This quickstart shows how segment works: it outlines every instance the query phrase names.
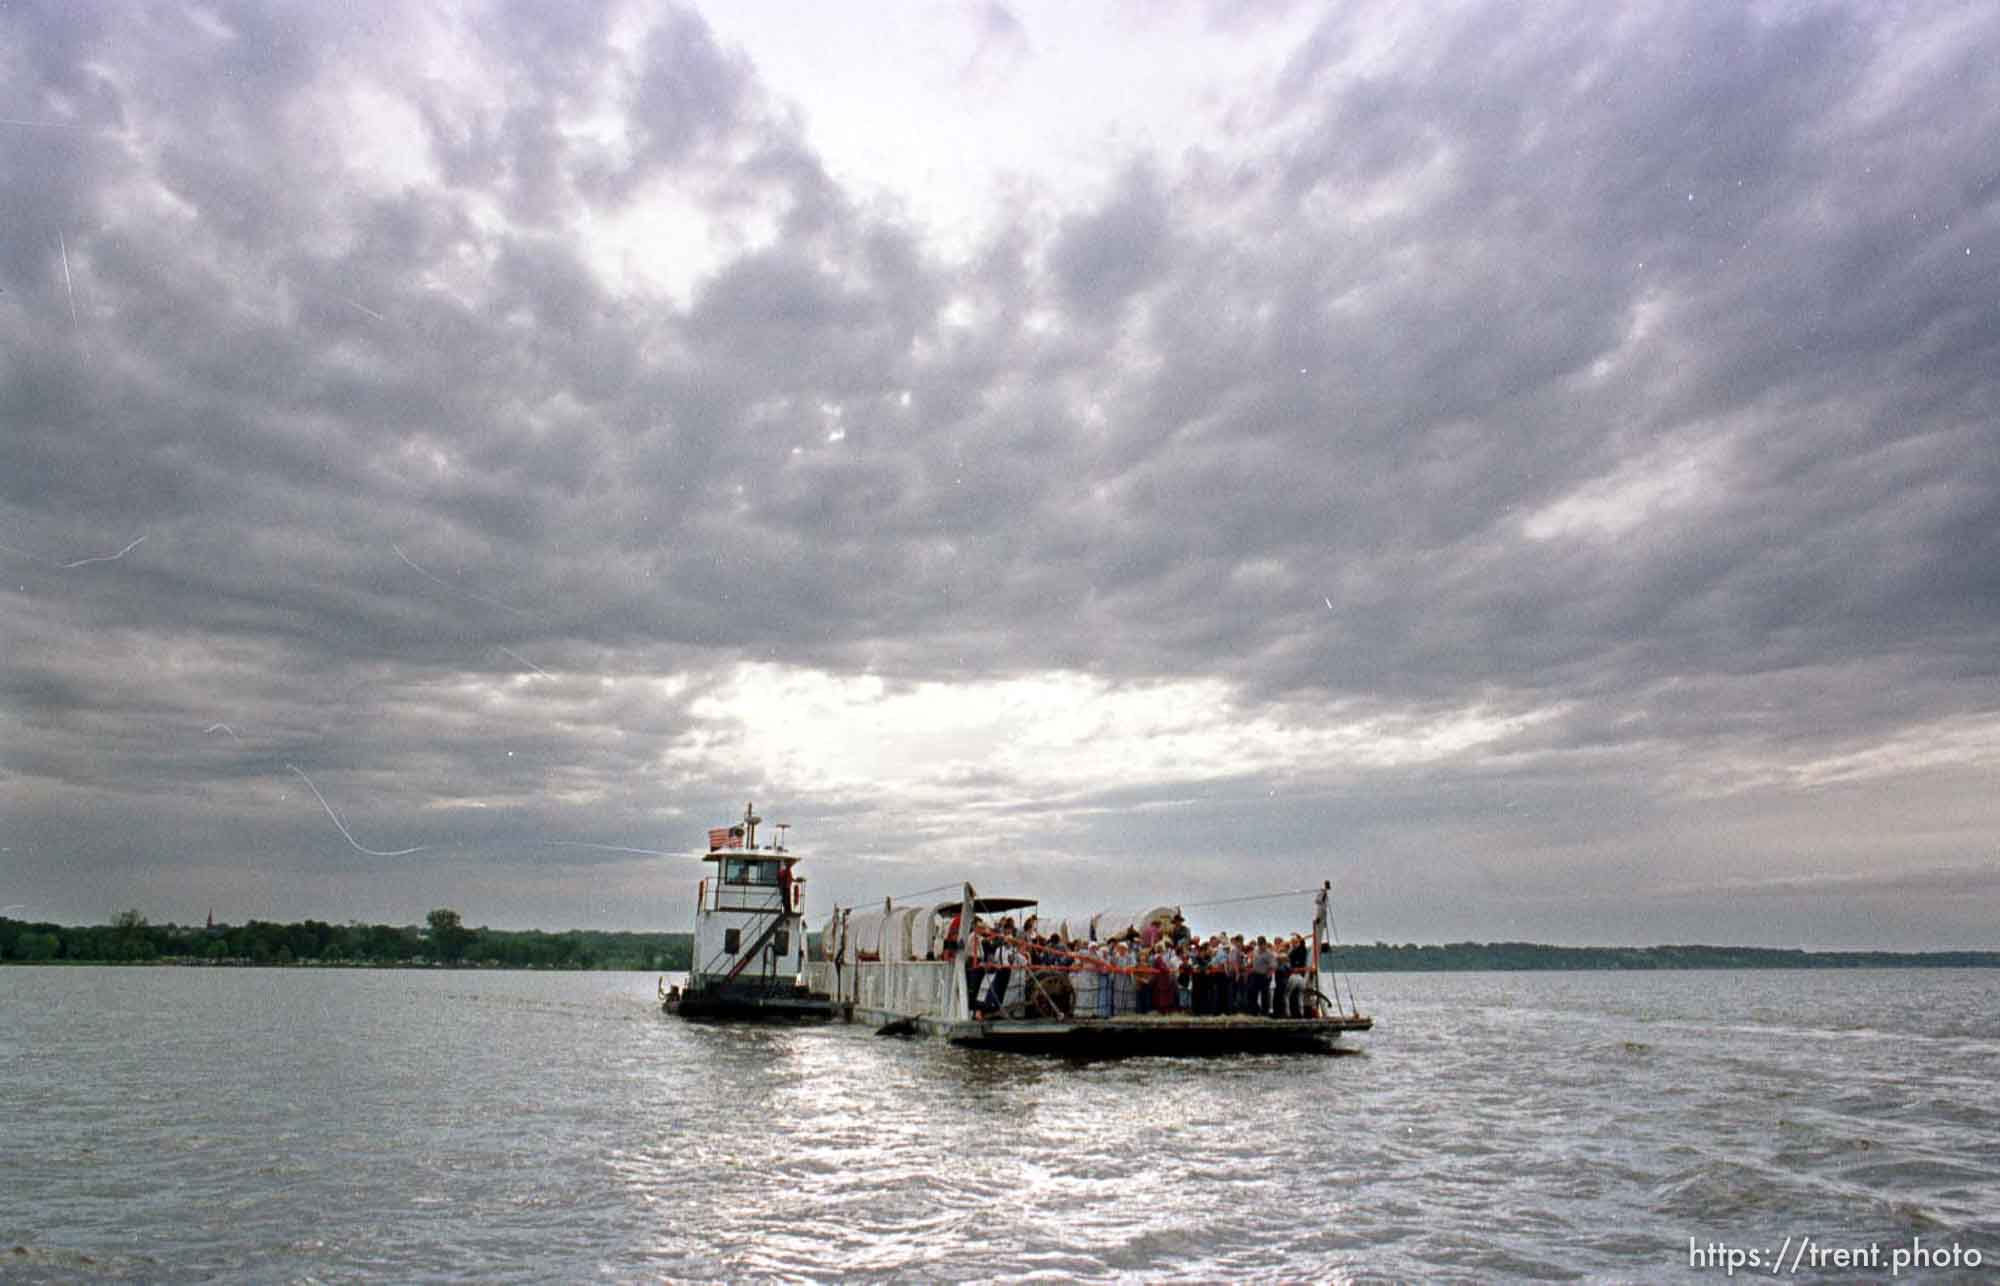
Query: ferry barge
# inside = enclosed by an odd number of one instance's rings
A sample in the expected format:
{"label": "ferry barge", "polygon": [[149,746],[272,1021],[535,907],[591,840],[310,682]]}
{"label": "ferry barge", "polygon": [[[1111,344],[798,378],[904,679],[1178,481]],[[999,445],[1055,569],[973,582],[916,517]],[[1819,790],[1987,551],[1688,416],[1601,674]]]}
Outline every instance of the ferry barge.
{"label": "ferry barge", "polygon": [[[1298,1017],[1254,1013],[1122,1013],[1101,1017],[1077,1004],[1070,974],[1091,972],[1095,986],[1106,986],[1115,972],[1148,974],[1147,970],[1119,970],[1094,961],[1045,966],[1016,962],[1002,966],[1020,982],[1006,991],[1011,1003],[975,1006],[975,977],[995,971],[969,965],[966,946],[977,936],[993,937],[990,918],[1037,907],[1036,898],[982,897],[967,883],[958,901],[926,906],[885,905],[879,910],[836,909],[822,932],[820,957],[807,968],[810,989],[830,997],[843,1020],[875,1025],[881,1032],[925,1036],[967,1047],[1077,1056],[1325,1051],[1349,1034],[1372,1030],[1372,1019],[1352,1008],[1343,1013],[1323,982],[1321,947],[1330,930],[1329,886],[1318,891],[1311,949],[1310,995]],[[1171,908],[1160,908],[1110,927],[1096,923],[1086,936],[1109,938]]]}

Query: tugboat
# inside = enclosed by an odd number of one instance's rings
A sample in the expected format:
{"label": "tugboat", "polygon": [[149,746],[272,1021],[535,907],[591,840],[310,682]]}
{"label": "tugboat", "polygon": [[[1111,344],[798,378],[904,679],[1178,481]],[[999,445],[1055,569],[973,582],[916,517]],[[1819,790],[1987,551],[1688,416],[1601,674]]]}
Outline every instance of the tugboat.
{"label": "tugboat", "polygon": [[663,1011],[689,1020],[814,1022],[831,1019],[835,1012],[831,997],[804,986],[806,935],[803,920],[804,882],[793,869],[800,858],[784,845],[785,824],[777,824],[778,839],[760,847],[756,831],[762,820],[748,803],[741,823],[709,830],[707,852],[699,856],[716,868],[700,882],[695,915],[693,957],[686,987],[659,987]]}

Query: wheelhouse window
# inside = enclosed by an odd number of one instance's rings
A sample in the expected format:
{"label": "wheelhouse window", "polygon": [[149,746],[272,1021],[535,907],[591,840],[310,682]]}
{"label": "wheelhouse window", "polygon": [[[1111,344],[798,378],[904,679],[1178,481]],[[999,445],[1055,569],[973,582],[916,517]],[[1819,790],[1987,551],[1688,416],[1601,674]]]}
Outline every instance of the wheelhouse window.
{"label": "wheelhouse window", "polygon": [[725,861],[724,882],[735,885],[764,885],[775,886],[778,882],[778,861],[742,858],[732,858]]}

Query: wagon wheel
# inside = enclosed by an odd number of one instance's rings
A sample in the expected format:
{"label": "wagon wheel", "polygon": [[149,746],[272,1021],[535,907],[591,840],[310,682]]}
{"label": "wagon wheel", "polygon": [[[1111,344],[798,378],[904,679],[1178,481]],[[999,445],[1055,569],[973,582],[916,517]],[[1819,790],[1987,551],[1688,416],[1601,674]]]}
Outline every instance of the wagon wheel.
{"label": "wagon wheel", "polygon": [[1034,985],[1030,988],[1029,1006],[1037,1017],[1047,1019],[1065,1018],[1073,1007],[1073,988],[1067,974],[1057,969],[1031,975]]}

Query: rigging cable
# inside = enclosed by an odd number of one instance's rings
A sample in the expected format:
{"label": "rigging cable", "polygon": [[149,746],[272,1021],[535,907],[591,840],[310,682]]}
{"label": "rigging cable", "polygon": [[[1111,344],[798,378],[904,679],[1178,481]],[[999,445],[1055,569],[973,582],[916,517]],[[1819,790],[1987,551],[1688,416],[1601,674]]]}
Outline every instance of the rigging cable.
{"label": "rigging cable", "polygon": [[[1328,928],[1334,945],[1339,945],[1338,933],[1330,897],[1326,909]],[[1355,1017],[1359,1017],[1358,1001],[1355,997],[1350,971],[1346,975],[1349,1009]],[[1338,980],[1341,975],[1336,971],[1335,1002],[1338,1008]]]}
{"label": "rigging cable", "polygon": [[892,904],[906,901],[917,897],[961,887],[959,883],[950,883],[901,895],[897,895],[888,899]]}
{"label": "rigging cable", "polygon": [[1235,897],[1201,902],[1181,904],[1180,909],[1184,910],[1264,900],[1271,900],[1288,897],[1315,894],[1320,891],[1316,887],[1263,894]]}

